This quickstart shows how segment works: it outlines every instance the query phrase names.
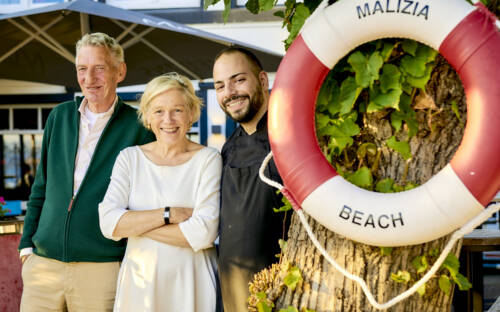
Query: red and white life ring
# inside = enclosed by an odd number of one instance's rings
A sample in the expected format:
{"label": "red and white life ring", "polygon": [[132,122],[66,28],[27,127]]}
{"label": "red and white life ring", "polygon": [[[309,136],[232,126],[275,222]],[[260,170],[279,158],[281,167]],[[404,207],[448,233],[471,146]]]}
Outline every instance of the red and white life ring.
{"label": "red and white life ring", "polygon": [[[302,31],[287,52],[278,70],[270,100],[269,113],[269,137],[276,164],[287,190],[306,212],[329,229],[358,242],[379,246],[399,246],[423,243],[443,236],[458,228],[484,208],[500,188],[500,34],[495,25],[496,18],[480,4],[475,7],[462,0],[341,0],[331,5],[317,9],[306,22]],[[424,43],[439,51],[457,71],[465,88],[468,106],[467,124],[462,142],[450,163],[426,183],[412,190],[399,193],[384,194],[367,191],[351,184],[338,175],[320,151],[315,134],[315,101],[321,85],[329,70],[345,55],[354,48],[368,41],[388,37],[410,38]]]}

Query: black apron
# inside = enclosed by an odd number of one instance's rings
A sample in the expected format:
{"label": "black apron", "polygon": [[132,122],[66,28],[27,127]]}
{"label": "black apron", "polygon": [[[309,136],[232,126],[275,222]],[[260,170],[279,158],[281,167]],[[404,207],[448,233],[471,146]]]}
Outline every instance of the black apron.
{"label": "black apron", "polygon": [[[253,280],[253,275],[279,260],[276,256],[280,251],[278,240],[283,237],[283,227],[284,213],[275,213],[272,209],[282,207],[281,195],[276,194],[276,189],[269,186],[260,180],[258,172],[263,160],[270,150],[267,133],[267,120],[265,115],[260,122],[256,132],[248,136],[241,127],[237,128],[233,134],[223,147],[222,154],[224,163],[222,177],[219,252],[219,272],[224,310],[228,312],[247,311],[248,283]],[[281,182],[280,178],[274,163],[270,162],[265,171],[267,176],[276,181]],[[287,232],[289,222],[285,225]]]}

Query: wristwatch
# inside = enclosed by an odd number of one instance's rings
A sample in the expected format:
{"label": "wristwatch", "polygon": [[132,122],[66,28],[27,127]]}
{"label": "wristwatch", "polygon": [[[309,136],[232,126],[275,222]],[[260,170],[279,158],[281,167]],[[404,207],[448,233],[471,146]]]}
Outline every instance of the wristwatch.
{"label": "wristwatch", "polygon": [[170,223],[170,207],[168,206],[166,206],[164,212],[164,219],[165,225],[171,224]]}

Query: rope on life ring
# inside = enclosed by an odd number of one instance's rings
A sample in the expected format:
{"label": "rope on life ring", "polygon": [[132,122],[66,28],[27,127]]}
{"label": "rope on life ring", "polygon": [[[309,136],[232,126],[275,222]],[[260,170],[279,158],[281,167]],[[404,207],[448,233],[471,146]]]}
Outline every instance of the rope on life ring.
{"label": "rope on life ring", "polygon": [[425,275],[420,278],[412,287],[384,303],[378,303],[364,280],[358,276],[349,272],[335,261],[318,241],[306,219],[302,211],[295,201],[281,184],[266,177],[264,172],[269,162],[273,155],[271,151],[263,161],[259,170],[259,176],[265,183],[280,190],[290,201],[297,213],[301,222],[314,245],[333,267],[347,278],[357,283],[362,289],[370,304],[374,307],[382,310],[387,309],[396,304],[411,296],[435,274],[445,260],[456,242],[466,234],[469,233],[489,218],[491,215],[500,210],[500,202],[490,205],[452,234],[449,240],[432,266]]}
{"label": "rope on life ring", "polygon": [[[420,0],[416,1],[380,0],[367,0],[361,1],[341,0],[333,4],[319,7],[306,22],[301,33],[288,50],[279,67],[271,94],[268,119],[269,139],[277,167],[289,194],[306,212],[328,229],[361,243],[378,246],[401,246],[419,244],[436,239],[454,231],[483,210],[500,188],[500,107],[497,102],[500,97],[500,34],[495,25],[496,19],[480,2],[475,7],[462,0]],[[339,176],[320,151],[315,134],[314,116],[317,94],[326,75],[340,59],[355,47],[372,40],[388,37],[397,37],[413,39],[427,44],[440,52],[457,71],[463,83],[468,102],[467,123],[462,142],[449,164],[424,184],[410,191],[386,194],[372,192],[356,187]]]}

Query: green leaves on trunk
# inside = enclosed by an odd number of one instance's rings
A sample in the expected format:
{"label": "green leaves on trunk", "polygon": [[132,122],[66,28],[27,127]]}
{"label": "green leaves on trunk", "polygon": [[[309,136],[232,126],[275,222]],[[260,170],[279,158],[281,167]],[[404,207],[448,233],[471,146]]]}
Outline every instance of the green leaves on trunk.
{"label": "green leaves on trunk", "polygon": [[410,149],[409,143],[406,141],[397,141],[394,135],[391,138],[386,141],[387,146],[389,147],[400,154],[405,160],[409,160],[412,156]]}
{"label": "green leaves on trunk", "polygon": [[357,85],[364,88],[372,86],[375,80],[379,79],[379,72],[383,64],[383,60],[378,51],[373,53],[367,57],[362,53],[360,51],[356,51],[348,57],[348,62],[352,67],[355,73],[355,78]]}
{"label": "green leaves on trunk", "polygon": [[288,268],[287,274],[284,279],[284,283],[289,289],[293,291],[296,287],[298,283],[302,281],[302,276],[299,268],[295,266],[292,266]]}
{"label": "green leaves on trunk", "polygon": [[460,264],[458,259],[455,254],[451,253],[447,256],[441,267],[442,268],[446,269],[449,273],[452,279],[458,286],[460,290],[467,290],[471,288],[472,284],[468,281],[466,277],[462,275],[459,271]]}
{"label": "green leaves on trunk", "polygon": [[[449,253],[440,268],[439,274],[432,278],[438,278],[438,284],[440,289],[449,296],[452,287],[452,283],[454,283],[458,286],[460,290],[469,290],[473,285],[468,281],[466,277],[459,273],[459,268],[460,266],[458,258],[453,253]],[[426,255],[421,255],[414,258],[411,262],[411,264],[415,272],[399,271],[396,273],[391,273],[391,279],[395,281],[395,282],[408,284],[410,282],[415,282],[423,276],[428,271],[439,255],[439,250],[436,249],[431,251]],[[425,295],[426,288],[426,284],[425,284],[417,290],[420,296]]]}
{"label": "green leaves on trunk", "polygon": [[[348,120],[357,124],[361,122],[362,114],[386,111],[390,114],[390,123],[396,133],[406,130],[408,140],[418,132],[418,124],[415,111],[412,107],[412,100],[415,93],[415,88],[424,88],[429,79],[437,52],[431,48],[411,40],[396,41],[392,40],[379,40],[362,46],[339,62],[326,78],[317,97],[317,135],[321,137],[326,136],[329,143],[329,152],[337,156],[341,154],[345,148],[351,147],[354,140],[349,139],[360,134],[359,127],[348,126],[353,131],[341,131],[338,126]],[[408,143],[400,143],[393,138],[387,142],[389,146],[400,153],[404,159],[412,158]],[[356,120],[352,120],[352,113],[357,111],[363,113],[356,116]]]}

